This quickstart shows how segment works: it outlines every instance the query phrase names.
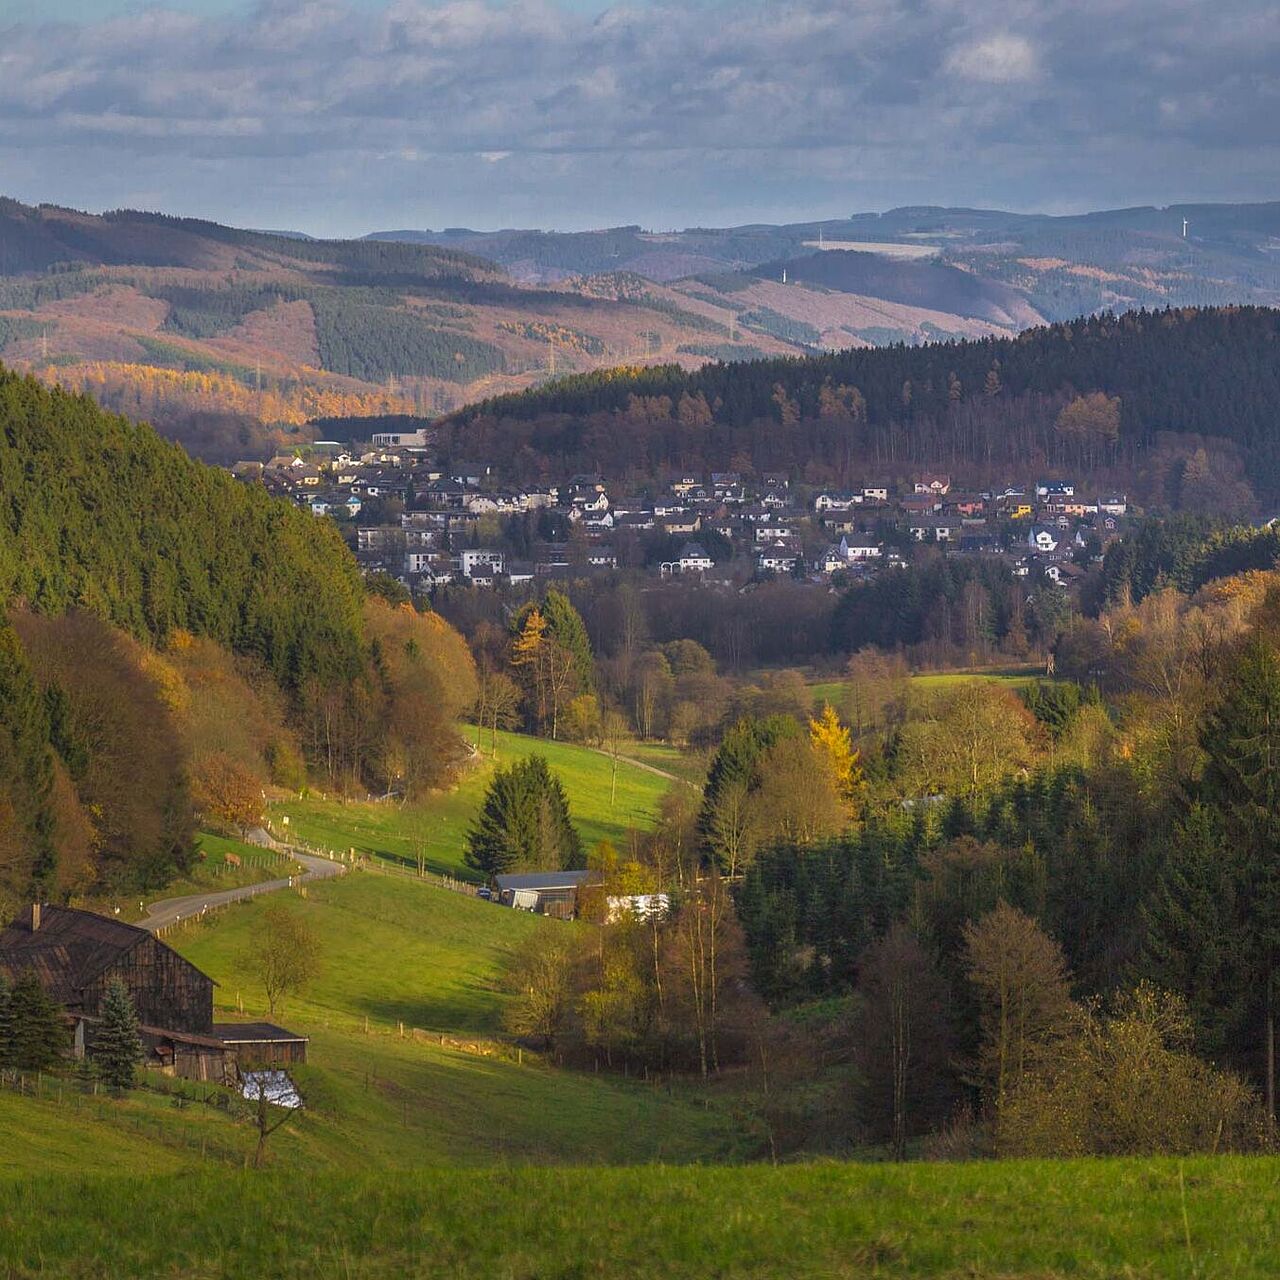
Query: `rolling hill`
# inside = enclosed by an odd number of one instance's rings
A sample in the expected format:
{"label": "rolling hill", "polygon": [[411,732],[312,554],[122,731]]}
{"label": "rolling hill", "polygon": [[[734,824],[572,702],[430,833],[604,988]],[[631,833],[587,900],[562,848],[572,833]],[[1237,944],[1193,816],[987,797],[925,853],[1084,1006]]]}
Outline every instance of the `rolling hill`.
{"label": "rolling hill", "polygon": [[[208,460],[224,461],[267,454],[290,441],[311,438],[310,419],[401,413],[435,414],[484,395],[533,386],[551,374],[670,361],[696,367],[731,340],[728,316],[635,275],[578,290],[521,288],[493,263],[450,248],[370,241],[321,241],[126,210],[99,216],[48,206],[32,207],[0,200],[0,352],[9,365],[74,389],[88,391],[106,407],[149,420]],[[759,333],[744,354],[796,352],[797,343]]]}
{"label": "rolling hill", "polygon": [[1151,206],[1058,216],[946,207],[902,207],[882,213],[857,213],[848,218],[779,225],[756,224],[722,229],[697,228],[656,233],[634,226],[574,233],[530,231],[477,232],[466,230],[377,232],[368,238],[453,249],[479,255],[505,267],[515,278],[537,284],[608,271],[629,271],[656,281],[674,281],[709,272],[740,272],[801,257],[809,250],[869,250],[895,263],[930,257],[981,278],[1010,286],[1045,320],[1064,320],[1099,309],[1147,305],[1203,305],[1228,302],[1275,303],[1280,297],[1280,202],[1257,204],[1177,204],[1162,208]]}
{"label": "rolling hill", "polygon": [[1280,303],[1280,204],[1175,206],[1053,217],[964,209],[910,208],[821,222],[659,232],[627,227],[591,232],[378,232],[362,240],[331,241],[127,210],[97,215],[0,199],[0,358],[45,380],[88,392],[109,408],[147,419],[205,459],[222,462],[259,456],[315,437],[317,421],[394,414],[437,416],[494,396],[535,388],[553,377],[614,367],[697,366],[854,348],[1013,336],[1027,327],[1125,307]]}

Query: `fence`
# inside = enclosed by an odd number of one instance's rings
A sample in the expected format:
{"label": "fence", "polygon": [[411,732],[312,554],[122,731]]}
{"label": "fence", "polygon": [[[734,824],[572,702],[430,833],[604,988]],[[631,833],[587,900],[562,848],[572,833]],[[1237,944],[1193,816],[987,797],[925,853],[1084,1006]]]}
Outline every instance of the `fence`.
{"label": "fence", "polygon": [[[140,1073],[138,1082],[131,1090],[115,1095],[102,1082],[81,1074],[58,1075],[7,1069],[0,1071],[0,1087],[25,1098],[46,1102],[139,1137],[150,1139],[174,1149],[238,1163],[247,1158],[245,1145],[227,1141],[242,1134],[244,1130],[211,1131],[202,1120],[186,1121],[158,1108],[148,1115],[146,1100],[168,1099],[172,1111],[185,1111],[197,1104],[239,1119],[248,1114],[235,1093],[219,1086],[160,1077],[149,1079],[146,1073]],[[133,1102],[132,1107],[122,1107],[121,1102]]]}
{"label": "fence", "polygon": [[424,867],[420,869],[408,859],[386,852],[358,852],[354,847],[341,851],[307,841],[292,834],[282,840],[268,819],[266,830],[280,848],[319,857],[361,870],[370,870],[384,874],[417,880],[451,891],[476,897],[480,888],[475,883],[432,871]]}

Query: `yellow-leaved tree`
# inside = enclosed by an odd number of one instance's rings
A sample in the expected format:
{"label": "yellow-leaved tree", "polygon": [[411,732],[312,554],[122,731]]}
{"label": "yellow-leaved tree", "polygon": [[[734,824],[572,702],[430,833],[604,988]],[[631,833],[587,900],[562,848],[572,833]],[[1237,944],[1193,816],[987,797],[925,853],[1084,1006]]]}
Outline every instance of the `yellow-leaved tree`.
{"label": "yellow-leaved tree", "polygon": [[860,761],[860,752],[853,747],[849,729],[841,723],[836,713],[829,703],[825,703],[819,717],[809,719],[810,744],[815,757],[829,771],[841,803],[850,817],[855,817],[860,807],[865,780]]}

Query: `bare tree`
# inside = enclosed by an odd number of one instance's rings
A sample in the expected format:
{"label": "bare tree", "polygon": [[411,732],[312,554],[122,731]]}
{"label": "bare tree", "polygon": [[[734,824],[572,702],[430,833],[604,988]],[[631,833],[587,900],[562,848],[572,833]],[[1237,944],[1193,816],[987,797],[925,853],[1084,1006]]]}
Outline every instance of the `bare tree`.
{"label": "bare tree", "polygon": [[604,713],[601,722],[602,741],[611,761],[611,807],[616,804],[616,798],[618,767],[622,748],[628,736],[628,726],[625,718],[616,710],[611,708]]}
{"label": "bare tree", "polygon": [[1065,960],[1058,944],[1041,931],[1035,920],[1002,901],[994,910],[964,930],[967,975],[979,995],[982,1038],[977,1075],[998,1113],[1018,1081],[1049,1052],[1052,1045],[1065,1033],[1072,1010]]}
{"label": "bare tree", "polygon": [[243,955],[243,963],[261,984],[268,1003],[268,1013],[273,1016],[282,1008],[287,997],[301,991],[319,972],[319,939],[302,916],[279,901],[267,906],[251,932],[249,943]]}

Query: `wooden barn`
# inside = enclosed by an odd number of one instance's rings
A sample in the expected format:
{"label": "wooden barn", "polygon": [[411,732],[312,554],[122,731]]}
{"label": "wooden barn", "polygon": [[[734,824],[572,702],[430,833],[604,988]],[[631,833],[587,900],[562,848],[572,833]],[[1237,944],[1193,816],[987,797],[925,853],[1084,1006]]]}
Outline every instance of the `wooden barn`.
{"label": "wooden barn", "polygon": [[31,969],[52,999],[64,1008],[73,1024],[76,1056],[91,1051],[108,984],[118,977],[128,990],[138,1017],[146,1067],[187,1078],[234,1085],[241,1066],[305,1061],[307,1039],[270,1024],[213,1024],[213,980],[145,929],[87,911],[34,903],[30,910],[0,933],[0,968],[13,977]]}
{"label": "wooden barn", "polygon": [[142,1025],[211,1036],[213,1024],[213,980],[145,929],[87,911],[51,905],[35,904],[0,934],[0,964],[13,974],[33,969],[49,995],[72,1015],[98,1018],[109,982],[118,977],[128,990]]}

